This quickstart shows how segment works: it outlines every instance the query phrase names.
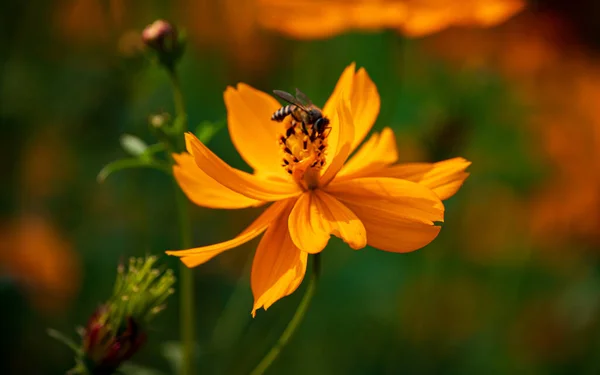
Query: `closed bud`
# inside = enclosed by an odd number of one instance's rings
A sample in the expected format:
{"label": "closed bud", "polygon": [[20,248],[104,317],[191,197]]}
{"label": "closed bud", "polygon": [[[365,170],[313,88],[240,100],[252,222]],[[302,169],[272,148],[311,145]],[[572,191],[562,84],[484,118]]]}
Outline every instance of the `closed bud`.
{"label": "closed bud", "polygon": [[108,306],[103,305],[93,314],[84,330],[83,341],[83,355],[82,362],[86,369],[92,374],[102,375],[114,373],[121,364],[132,357],[146,341],[146,335],[141,329],[138,323],[133,317],[129,316],[125,318],[120,327],[113,327],[109,319],[110,314]]}
{"label": "closed bud", "polygon": [[168,125],[170,124],[170,118],[169,114],[165,113],[161,113],[163,114],[154,114],[149,116],[149,123],[151,127],[156,129],[163,128]]}
{"label": "closed bud", "polygon": [[183,38],[174,26],[163,20],[158,20],[145,28],[142,33],[142,39],[145,44],[156,52],[159,63],[167,68],[167,69],[172,70],[177,62],[183,54],[184,46]]}
{"label": "closed bud", "polygon": [[81,333],[82,339],[81,345],[77,345],[57,332],[51,330],[50,335],[71,347],[76,352],[76,366],[68,374],[105,375],[113,374],[123,362],[131,358],[140,348],[146,340],[146,331],[152,319],[161,311],[165,309],[168,296],[172,294],[172,287],[175,281],[172,271],[154,268],[157,258],[152,256],[145,258],[130,258],[128,267],[122,264],[119,265],[113,293],[109,300],[98,308],[90,317],[87,324]]}
{"label": "closed bud", "polygon": [[159,20],[146,27],[142,33],[142,40],[146,45],[156,52],[156,57],[158,58],[158,62],[168,70],[173,71],[177,63],[183,54],[185,48],[184,37],[179,33],[175,27],[166,21],[162,20]]}
{"label": "closed bud", "polygon": [[177,39],[177,33],[175,28],[168,22],[163,20],[158,20],[144,28],[142,35],[142,39],[145,44],[154,49],[162,51],[171,46]]}

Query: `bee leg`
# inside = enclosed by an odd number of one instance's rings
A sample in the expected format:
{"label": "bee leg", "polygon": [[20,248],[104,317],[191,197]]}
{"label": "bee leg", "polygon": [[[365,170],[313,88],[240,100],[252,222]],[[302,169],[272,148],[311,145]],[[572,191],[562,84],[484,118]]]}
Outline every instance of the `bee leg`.
{"label": "bee leg", "polygon": [[303,122],[301,122],[302,126],[302,130],[305,135],[309,136],[308,130],[305,123]]}
{"label": "bee leg", "polygon": [[289,126],[286,131],[286,137],[291,137],[294,133],[294,126]]}

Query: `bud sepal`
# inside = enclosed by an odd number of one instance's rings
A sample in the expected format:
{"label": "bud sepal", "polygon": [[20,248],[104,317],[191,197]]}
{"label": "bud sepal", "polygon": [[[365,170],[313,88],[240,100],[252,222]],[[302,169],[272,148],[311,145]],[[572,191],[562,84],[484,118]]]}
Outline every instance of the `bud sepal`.
{"label": "bud sepal", "polygon": [[131,358],[143,345],[147,339],[147,331],[150,321],[161,311],[165,308],[165,302],[168,296],[174,293],[173,286],[175,280],[172,270],[162,271],[153,267],[157,257],[132,258],[126,270],[125,265],[120,265],[112,297],[105,303],[99,306],[89,319],[86,326],[81,330],[82,340],[80,347],[76,346],[55,331],[49,330],[50,335],[66,343],[75,351],[76,366],[68,373],[73,374],[106,375],[115,373],[122,363]]}

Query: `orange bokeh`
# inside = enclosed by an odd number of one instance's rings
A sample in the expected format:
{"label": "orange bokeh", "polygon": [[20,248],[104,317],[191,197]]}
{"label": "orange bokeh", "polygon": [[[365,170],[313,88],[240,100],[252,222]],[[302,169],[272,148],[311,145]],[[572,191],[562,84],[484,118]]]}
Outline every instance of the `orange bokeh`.
{"label": "orange bokeh", "polygon": [[255,0],[224,0],[220,1],[204,0],[181,0],[177,2],[177,10],[190,42],[194,44],[197,51],[217,51],[222,53],[236,64],[236,68],[245,71],[264,72],[268,71],[269,64],[273,51],[270,41],[257,25],[258,10]]}
{"label": "orange bokeh", "polygon": [[326,38],[353,30],[374,31],[385,29],[396,29],[408,36],[417,37],[437,32],[451,26],[472,26],[489,27],[500,23],[521,10],[524,6],[524,2],[519,0],[472,0],[457,2],[445,0],[395,0],[381,1],[365,0],[345,1],[299,0],[282,2],[277,0],[258,0],[260,9],[259,21],[263,27],[280,32],[291,37],[302,39]]}
{"label": "orange bokeh", "polygon": [[0,223],[0,236],[2,240],[0,250],[0,268],[3,274],[16,281],[27,294],[33,304],[40,310],[48,312],[54,312],[63,311],[79,290],[81,277],[79,259],[70,242],[64,239],[50,223],[42,217],[33,215],[27,215],[9,222]]}
{"label": "orange bokeh", "polygon": [[600,240],[600,168],[600,115],[597,110],[597,104],[600,99],[600,76],[599,59],[585,50],[558,19],[549,14],[523,14],[493,30],[449,30],[425,40],[425,47],[433,54],[448,60],[462,68],[492,68],[504,75],[529,111],[526,131],[532,134],[535,143],[529,151],[549,165],[548,177],[537,188],[526,205],[512,213],[515,217],[525,214],[528,230],[536,242],[548,248],[563,248],[567,242],[578,241],[590,245],[597,245]]}

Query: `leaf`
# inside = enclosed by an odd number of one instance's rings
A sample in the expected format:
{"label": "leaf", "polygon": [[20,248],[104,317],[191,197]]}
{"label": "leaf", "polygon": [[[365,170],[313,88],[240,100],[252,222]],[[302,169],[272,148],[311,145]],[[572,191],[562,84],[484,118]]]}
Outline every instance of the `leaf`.
{"label": "leaf", "polygon": [[205,121],[198,125],[196,129],[195,134],[200,141],[205,144],[209,143],[216,133],[226,126],[226,121],[221,121],[216,123]]}
{"label": "leaf", "polygon": [[162,352],[163,356],[167,359],[171,366],[173,373],[177,374],[181,373],[182,363],[183,359],[182,350],[182,346],[180,342],[171,341],[163,344],[162,347]]}
{"label": "leaf", "polygon": [[165,373],[154,369],[135,364],[134,363],[126,362],[119,368],[119,373],[127,375],[165,375]]}
{"label": "leaf", "polygon": [[148,146],[144,152],[144,155],[149,156],[153,155],[154,154],[165,150],[165,145],[162,143],[158,143],[156,144],[155,144]]}
{"label": "leaf", "polygon": [[47,328],[47,333],[49,336],[62,343],[71,349],[77,354],[79,354],[81,350],[80,349],[75,343],[75,342],[60,332],[51,328]]}
{"label": "leaf", "polygon": [[108,164],[100,171],[97,177],[97,182],[102,183],[107,177],[115,172],[126,169],[139,168],[151,168],[159,170],[171,175],[171,171],[170,167],[160,163],[159,162],[141,158],[129,158],[127,159],[121,159]]}
{"label": "leaf", "polygon": [[178,115],[175,119],[172,126],[171,131],[172,134],[182,134],[186,128],[187,121],[187,117],[184,115]]}
{"label": "leaf", "polygon": [[120,143],[123,149],[131,155],[134,156],[139,156],[145,153],[148,147],[146,143],[138,137],[128,134],[123,134],[120,138]]}
{"label": "leaf", "polygon": [[[162,353],[164,357],[168,360],[171,365],[172,371],[175,375],[181,373],[183,358],[182,346],[181,342],[177,341],[167,341],[162,346]],[[200,348],[197,344],[194,346],[193,355],[196,359],[200,357]]]}

